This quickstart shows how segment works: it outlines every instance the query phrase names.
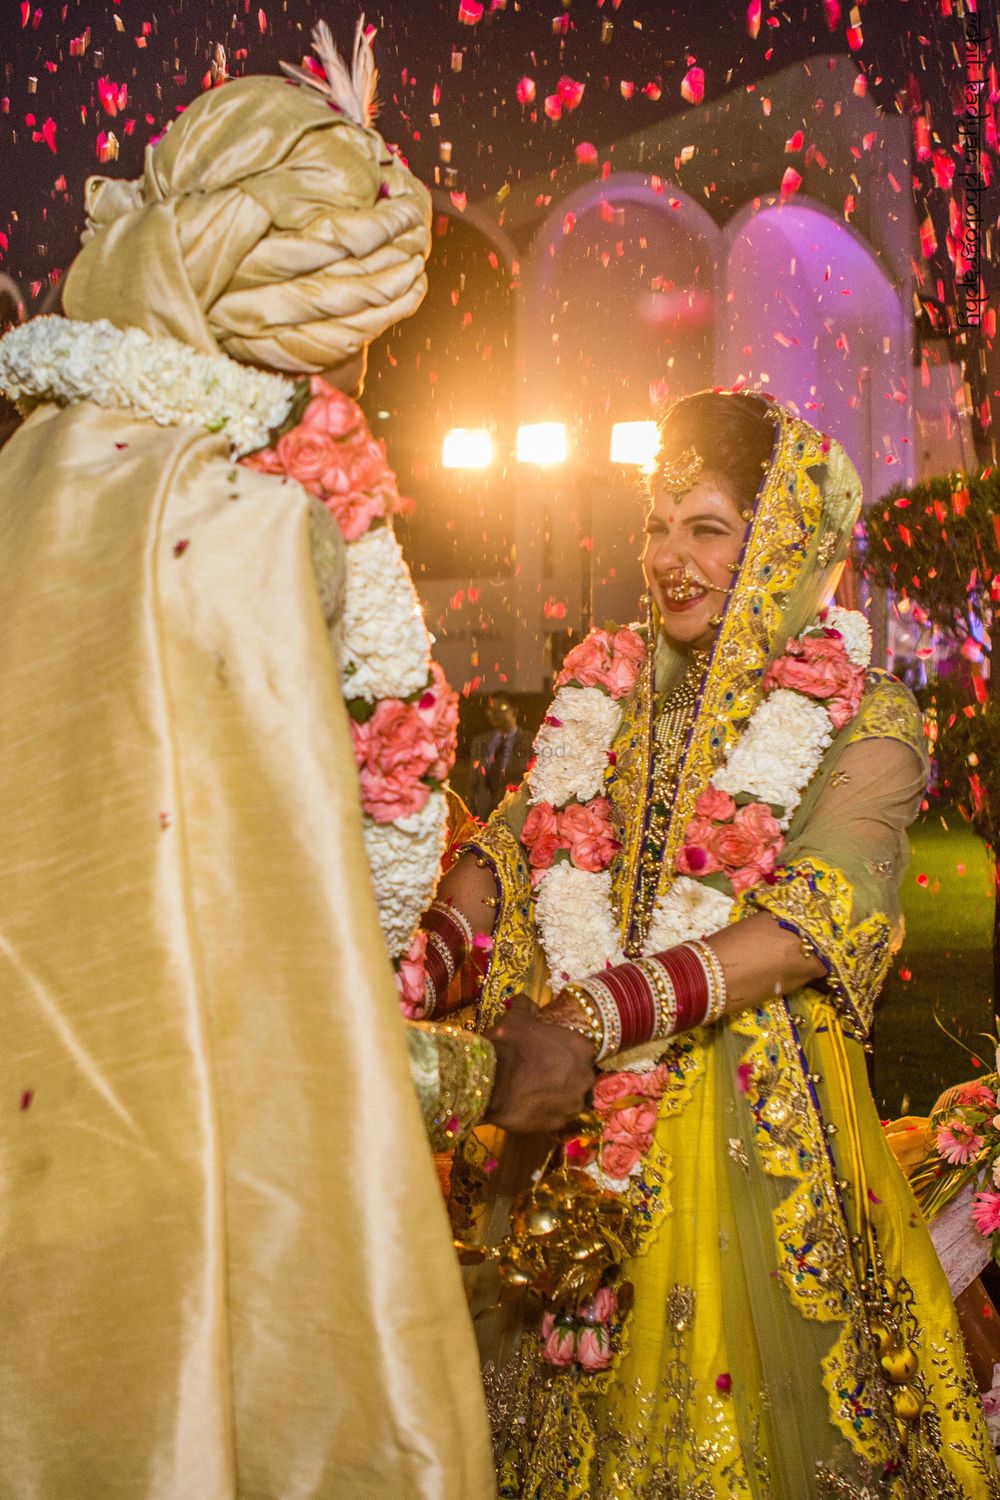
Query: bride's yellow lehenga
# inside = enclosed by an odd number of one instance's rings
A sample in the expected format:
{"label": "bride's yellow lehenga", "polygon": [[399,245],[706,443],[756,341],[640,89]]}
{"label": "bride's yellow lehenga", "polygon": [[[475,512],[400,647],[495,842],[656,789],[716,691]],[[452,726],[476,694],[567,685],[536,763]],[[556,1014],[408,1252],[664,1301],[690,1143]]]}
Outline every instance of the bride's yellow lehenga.
{"label": "bride's yellow lehenga", "polygon": [[[864,1043],[899,921],[898,888],[907,857],[905,830],[920,803],[925,769],[920,718],[909,692],[885,673],[872,670],[859,713],[833,740],[794,817],[774,884],[760,884],[738,898],[732,917],[768,910],[823,958],[828,980],[680,1037],[668,1047],[671,1083],[662,1099],[653,1148],[629,1191],[629,1257],[622,1269],[635,1301],[613,1330],[616,1357],[607,1370],[557,1369],[543,1360],[537,1310],[507,1290],[501,1298],[491,1262],[468,1273],[493,1419],[501,1495],[547,1500],[557,1497],[753,1497],[757,1500],[806,1500],[810,1497],[996,1497],[996,1468],[944,1276],[915,1202],[885,1142],[867,1082]],[[672,804],[655,826],[657,880],[662,889],[693,802],[753,708],[765,662],[814,615],[851,528],[857,496],[836,447],[777,407],[775,449],[689,730],[679,744],[656,744],[656,718],[684,671],[678,656],[661,635],[624,715],[607,784],[624,847],[612,877],[624,936],[640,885],[659,755],[680,762]],[[481,1021],[491,1025],[509,994],[523,988],[543,999],[547,978],[534,927],[529,870],[517,836],[527,810],[523,790],[498,811],[474,847],[496,874],[500,908]],[[544,1147],[480,1136],[468,1144],[456,1171],[452,1211],[463,1238],[495,1243],[503,1234],[509,1202],[539,1167]]]}

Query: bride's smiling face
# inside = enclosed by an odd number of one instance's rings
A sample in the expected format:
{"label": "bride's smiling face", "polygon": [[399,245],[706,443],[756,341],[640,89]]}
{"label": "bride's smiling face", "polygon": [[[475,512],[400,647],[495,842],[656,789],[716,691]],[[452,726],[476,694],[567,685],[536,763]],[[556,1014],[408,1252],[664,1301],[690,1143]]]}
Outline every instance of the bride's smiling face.
{"label": "bride's smiling face", "polygon": [[641,560],[648,588],[661,614],[664,633],[679,646],[700,650],[710,646],[717,627],[712,621],[722,610],[748,524],[726,488],[706,469],[691,488],[681,495],[656,486],[645,524],[646,542]]}

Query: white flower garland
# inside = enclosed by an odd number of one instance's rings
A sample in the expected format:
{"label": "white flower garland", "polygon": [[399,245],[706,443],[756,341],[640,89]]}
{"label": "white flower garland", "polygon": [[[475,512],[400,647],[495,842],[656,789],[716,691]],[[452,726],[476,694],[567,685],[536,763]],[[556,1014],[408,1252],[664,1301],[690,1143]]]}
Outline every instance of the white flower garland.
{"label": "white flower garland", "polygon": [[51,316],[35,318],[11,330],[0,341],[0,387],[12,401],[53,401],[63,405],[87,399],[104,408],[118,408],[161,425],[193,426],[212,431],[224,431],[237,458],[266,446],[270,432],[286,421],[294,395],[294,383],[281,376],[253,369],[225,356],[205,356],[175,338],[151,336],[136,328],[120,329],[105,319],[88,322]]}
{"label": "white flower garland", "polygon": [[[740,793],[781,808],[780,825],[785,830],[835,733],[832,718],[823,704],[789,689],[777,689],[761,701],[724,763],[712,776],[711,785],[734,796]],[[587,872],[562,859],[542,873],[535,890],[535,915],[554,994],[571,982],[623,962],[619,933],[610,907],[611,871]],[[560,687],[535,741],[536,764],[528,776],[529,800],[561,807],[575,799],[584,803],[600,792],[613,743],[622,719],[623,706],[598,687]],[[646,956],[695,938],[703,938],[727,925],[734,898],[688,876],[679,876],[657,902],[644,949]],[[846,654],[855,666],[867,666],[871,653],[871,633],[866,620],[857,612],[831,608],[809,630],[824,625],[843,635]],[[629,1055],[629,1067],[636,1067],[645,1054],[663,1050],[656,1042]]]}
{"label": "white flower garland", "polygon": [[[51,400],[63,405],[85,400],[167,426],[189,426],[225,433],[235,458],[260,450],[290,413],[295,388],[293,381],[240,364],[224,355],[207,357],[174,338],[153,337],[135,328],[120,330],[104,319],[90,323],[45,316],[20,325],[0,339],[0,388],[13,400]],[[429,685],[431,641],[411,576],[391,527],[382,524],[346,544],[345,596],[341,640],[341,665],[346,695],[374,702],[381,698],[408,698]],[[447,801],[443,791],[433,789],[420,813],[382,825],[363,813],[364,837],[381,923],[392,960],[407,950],[420,917],[433,896],[445,839]]]}

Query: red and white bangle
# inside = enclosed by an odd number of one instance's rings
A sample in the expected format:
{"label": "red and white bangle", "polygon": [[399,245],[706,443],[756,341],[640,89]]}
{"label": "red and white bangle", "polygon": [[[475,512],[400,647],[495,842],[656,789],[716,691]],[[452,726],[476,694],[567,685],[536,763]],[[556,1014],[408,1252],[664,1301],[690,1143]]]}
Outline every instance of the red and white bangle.
{"label": "red and white bangle", "polygon": [[435,900],[424,915],[421,924],[427,939],[424,961],[426,973],[425,990],[425,1017],[439,1015],[451,984],[473,952],[474,935],[470,924],[462,912],[447,903]]}
{"label": "red and white bangle", "polygon": [[[566,998],[575,998],[588,1016],[588,1033],[595,1040],[597,1061],[652,1040],[665,1040],[705,1024],[713,1024],[725,1014],[727,993],[724,969],[712,946],[700,940],[692,940],[653,956],[622,964],[572,983],[561,992]],[[594,1011],[599,1019],[600,1027],[593,1025]]]}

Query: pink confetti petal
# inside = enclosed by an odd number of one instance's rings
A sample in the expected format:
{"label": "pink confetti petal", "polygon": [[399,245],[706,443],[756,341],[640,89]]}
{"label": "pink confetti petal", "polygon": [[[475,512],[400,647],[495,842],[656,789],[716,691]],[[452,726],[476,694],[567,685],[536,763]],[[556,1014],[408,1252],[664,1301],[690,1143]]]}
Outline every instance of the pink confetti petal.
{"label": "pink confetti petal", "polygon": [[704,95],[704,71],[700,67],[694,66],[689,69],[681,84],[681,95],[689,103],[696,105],[702,102]]}

